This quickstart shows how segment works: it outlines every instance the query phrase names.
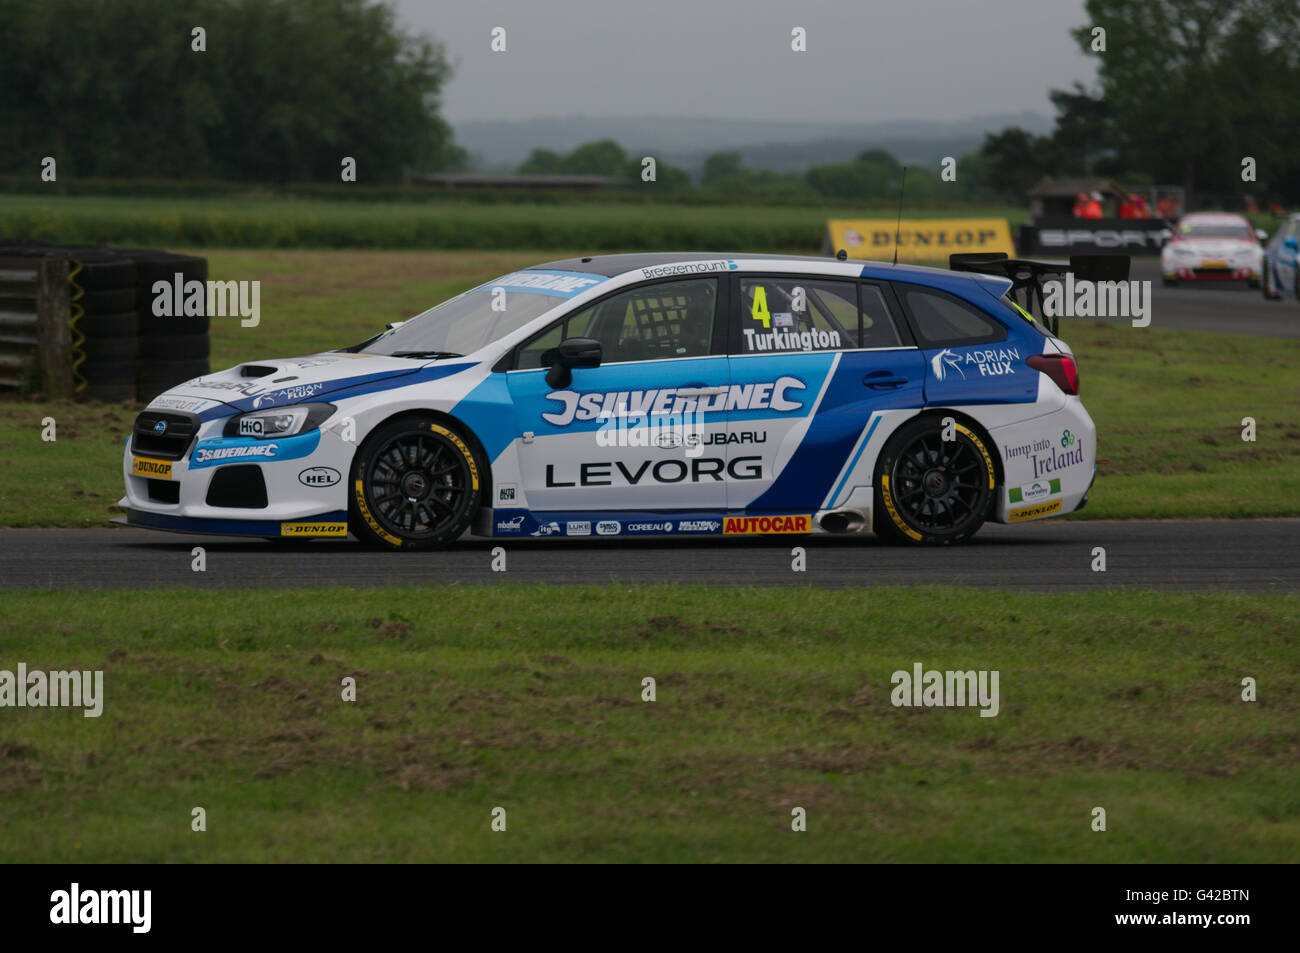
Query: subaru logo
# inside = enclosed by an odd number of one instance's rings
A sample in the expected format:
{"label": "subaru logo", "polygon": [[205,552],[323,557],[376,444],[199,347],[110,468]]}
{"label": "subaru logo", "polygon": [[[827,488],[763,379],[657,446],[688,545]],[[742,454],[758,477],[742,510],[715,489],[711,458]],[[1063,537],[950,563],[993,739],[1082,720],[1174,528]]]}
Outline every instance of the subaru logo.
{"label": "subaru logo", "polygon": [[153,432],[157,435],[164,435],[166,428],[166,424],[165,420],[160,419],[153,425]]}

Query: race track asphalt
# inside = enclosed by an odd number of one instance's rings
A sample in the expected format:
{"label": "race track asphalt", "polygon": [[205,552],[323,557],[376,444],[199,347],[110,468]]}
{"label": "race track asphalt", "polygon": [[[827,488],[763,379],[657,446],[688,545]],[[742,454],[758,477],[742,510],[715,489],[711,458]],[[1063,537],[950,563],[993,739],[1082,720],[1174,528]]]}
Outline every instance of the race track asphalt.
{"label": "race track asphalt", "polygon": [[[1265,300],[1259,290],[1251,290],[1242,282],[1205,282],[1164,287],[1158,260],[1139,260],[1132,264],[1130,274],[1131,279],[1152,281],[1151,329],[1156,328],[1292,338],[1300,337],[1300,300],[1290,297],[1272,301]],[[1061,327],[1061,336],[1069,341],[1069,320],[1064,320]]]}
{"label": "race track asphalt", "polygon": [[[1300,519],[1279,520],[1069,521],[1050,520],[1016,526],[988,525],[968,545],[938,549],[895,548],[873,537],[752,537],[747,539],[533,540],[466,540],[442,552],[392,553],[366,550],[352,540],[275,542],[164,534],[129,528],[70,530],[0,530],[0,588],[83,589],[181,586],[224,589],[245,587],[428,585],[440,583],[497,584],[507,581],[558,584],[676,582],[712,585],[807,585],[838,588],[889,585],[958,584],[1053,591],[1124,587],[1294,592],[1300,589]],[[791,550],[798,545],[806,548],[806,572],[793,572]],[[205,548],[206,572],[193,572],[191,551],[197,545]],[[506,553],[506,572],[492,571],[492,549],[500,545]],[[1105,548],[1106,572],[1093,572],[1094,547]]]}

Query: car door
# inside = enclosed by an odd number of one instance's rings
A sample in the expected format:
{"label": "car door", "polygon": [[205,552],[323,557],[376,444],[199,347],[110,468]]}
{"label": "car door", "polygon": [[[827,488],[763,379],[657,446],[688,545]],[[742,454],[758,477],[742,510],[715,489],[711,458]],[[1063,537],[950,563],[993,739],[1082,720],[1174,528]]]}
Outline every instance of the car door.
{"label": "car door", "polygon": [[1294,240],[1300,232],[1300,220],[1292,219],[1282,227],[1275,252],[1274,261],[1277,271],[1277,287],[1283,295],[1294,294],[1300,286],[1297,282],[1297,252],[1287,244],[1288,240]]}
{"label": "car door", "polygon": [[[661,512],[667,510],[721,510],[726,500],[725,458],[704,449],[700,435],[709,417],[725,428],[725,412],[702,409],[711,401],[720,408],[729,384],[721,294],[725,288],[716,276],[644,283],[613,293],[559,321],[520,348],[507,379],[519,434],[519,460],[527,507],[534,512]],[[553,388],[545,381],[554,350],[563,339],[587,337],[601,342],[602,360],[598,367],[574,368],[569,385]]]}
{"label": "car door", "polygon": [[872,282],[809,275],[750,274],[737,276],[738,292],[731,351],[731,393],[728,416],[728,508],[757,513],[810,513],[828,507],[879,411],[922,405],[924,364],[897,312],[888,287]]}

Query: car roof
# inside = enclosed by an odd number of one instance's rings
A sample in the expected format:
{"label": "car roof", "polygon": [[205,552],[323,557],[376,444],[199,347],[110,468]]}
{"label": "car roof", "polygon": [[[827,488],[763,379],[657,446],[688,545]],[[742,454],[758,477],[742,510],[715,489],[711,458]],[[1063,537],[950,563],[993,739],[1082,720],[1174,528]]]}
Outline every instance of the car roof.
{"label": "car roof", "polygon": [[941,268],[854,259],[841,260],[835,257],[779,254],[719,252],[646,252],[589,256],[551,261],[533,266],[524,270],[558,270],[590,273],[614,278],[642,269],[677,263],[707,261],[766,262],[788,262],[793,264],[826,266],[828,275],[844,274],[845,266],[856,268],[860,277],[906,281],[935,285],[979,283],[983,281],[996,285],[1003,283],[1005,279],[968,272],[955,272]]}

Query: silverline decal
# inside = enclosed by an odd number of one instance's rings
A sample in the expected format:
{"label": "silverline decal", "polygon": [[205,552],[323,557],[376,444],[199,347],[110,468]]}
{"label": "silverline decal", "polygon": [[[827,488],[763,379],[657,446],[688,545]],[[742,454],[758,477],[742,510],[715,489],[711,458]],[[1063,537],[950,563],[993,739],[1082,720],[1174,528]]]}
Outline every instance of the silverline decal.
{"label": "silverline decal", "polygon": [[772,382],[730,385],[718,393],[701,397],[678,397],[676,388],[607,392],[578,393],[573,391],[554,391],[546,395],[547,399],[563,406],[560,411],[540,414],[544,420],[556,426],[567,426],[573,422],[620,417],[663,416],[680,414],[759,410],[771,410],[783,413],[803,410],[803,403],[790,397],[788,392],[807,389],[805,383],[797,377],[783,376]]}

